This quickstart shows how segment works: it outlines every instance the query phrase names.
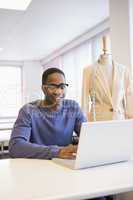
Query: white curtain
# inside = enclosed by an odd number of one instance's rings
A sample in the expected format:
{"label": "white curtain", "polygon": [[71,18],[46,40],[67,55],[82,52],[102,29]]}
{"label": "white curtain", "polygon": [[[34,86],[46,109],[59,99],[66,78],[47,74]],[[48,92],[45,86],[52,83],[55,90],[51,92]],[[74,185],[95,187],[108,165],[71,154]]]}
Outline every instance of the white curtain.
{"label": "white curtain", "polygon": [[65,73],[66,75],[66,79],[69,85],[68,91],[67,94],[67,98],[74,99],[80,103],[81,97],[82,80],[82,76],[83,68],[89,64],[91,64],[92,59],[91,54],[91,44],[88,42],[86,42],[86,43],[74,49],[63,55],[62,54],[61,63],[62,69]]}

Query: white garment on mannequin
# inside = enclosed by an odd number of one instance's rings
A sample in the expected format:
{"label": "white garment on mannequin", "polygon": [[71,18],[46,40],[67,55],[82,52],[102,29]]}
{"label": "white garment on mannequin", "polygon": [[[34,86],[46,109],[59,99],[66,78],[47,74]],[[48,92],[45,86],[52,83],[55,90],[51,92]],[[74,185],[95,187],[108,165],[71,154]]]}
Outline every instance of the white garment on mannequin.
{"label": "white garment on mannequin", "polygon": [[[127,118],[127,119],[132,118],[133,118],[133,108],[132,104],[133,100],[133,85],[130,76],[129,72],[126,66],[124,66],[111,60],[112,65],[105,67],[108,65],[103,65],[102,61],[106,61],[104,60],[99,58],[99,61],[91,65],[86,67],[83,72],[82,98],[82,109],[89,121],[94,121],[93,115],[92,102],[93,97],[95,96],[95,103],[96,119],[97,121],[102,120],[114,120],[119,119],[119,120]],[[109,79],[110,85],[110,89],[109,86],[108,81]],[[107,70],[106,74],[103,69]],[[108,75],[108,80],[107,81],[107,73]],[[94,96],[94,92],[95,90],[95,94]]]}
{"label": "white garment on mannequin", "polygon": [[100,65],[102,69],[101,69],[106,77],[108,81],[109,85],[110,91],[112,91],[113,77],[113,65],[112,56],[109,54],[101,54],[98,60],[98,62]]}

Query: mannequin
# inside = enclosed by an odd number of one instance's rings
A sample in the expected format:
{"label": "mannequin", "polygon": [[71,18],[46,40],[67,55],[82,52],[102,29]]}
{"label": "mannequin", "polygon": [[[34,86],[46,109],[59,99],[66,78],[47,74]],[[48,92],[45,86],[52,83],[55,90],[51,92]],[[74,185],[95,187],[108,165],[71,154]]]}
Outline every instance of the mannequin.
{"label": "mannequin", "polygon": [[107,49],[107,40],[105,36],[104,35],[102,39],[103,43],[103,54],[100,55],[98,61],[98,62],[102,67],[102,69],[108,80],[109,86],[111,91],[112,86],[113,74],[113,63],[111,54],[108,54]]}
{"label": "mannequin", "polygon": [[132,118],[133,116],[133,108],[131,108],[131,103],[133,100],[133,90],[130,77],[129,78],[129,73],[126,67],[113,61],[111,55],[107,53],[106,42],[106,37],[103,37],[103,54],[100,55],[98,61],[92,65],[85,68],[83,74],[82,98],[82,108],[84,112],[87,116],[89,121],[95,121],[119,119]]}

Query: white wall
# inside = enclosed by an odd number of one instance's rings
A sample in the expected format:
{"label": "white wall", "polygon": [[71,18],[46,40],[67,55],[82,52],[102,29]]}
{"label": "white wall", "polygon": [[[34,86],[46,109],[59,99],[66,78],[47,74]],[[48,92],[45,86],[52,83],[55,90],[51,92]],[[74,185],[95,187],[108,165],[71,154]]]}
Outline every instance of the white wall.
{"label": "white wall", "polygon": [[83,44],[97,35],[102,33],[103,31],[107,31],[108,33],[109,29],[109,19],[107,19],[98,24],[94,27],[90,29],[90,30],[78,37],[74,39],[74,40],[60,48],[46,57],[41,59],[41,63],[44,67],[47,64],[51,63],[51,64],[53,63],[55,67],[56,62],[57,64],[59,60],[58,59],[60,56],[66,54],[68,51],[68,53],[75,48],[76,48],[82,44]]}
{"label": "white wall", "polygon": [[132,78],[133,76],[133,0],[129,0],[129,19],[130,33],[130,44],[131,58],[131,64]]}
{"label": "white wall", "polygon": [[23,64],[22,74],[23,88],[22,93],[23,91],[23,104],[25,104],[25,103],[33,101],[37,99],[40,99],[42,94],[41,91],[41,81],[42,71],[42,67],[39,61],[25,61]]}
{"label": "white wall", "polygon": [[131,10],[129,2],[131,0],[110,0],[110,24],[111,36],[112,52],[113,58],[118,62],[130,68],[131,70],[131,50],[130,46],[131,42],[130,32],[131,24],[130,20],[132,21],[130,16],[130,12],[129,7]]}

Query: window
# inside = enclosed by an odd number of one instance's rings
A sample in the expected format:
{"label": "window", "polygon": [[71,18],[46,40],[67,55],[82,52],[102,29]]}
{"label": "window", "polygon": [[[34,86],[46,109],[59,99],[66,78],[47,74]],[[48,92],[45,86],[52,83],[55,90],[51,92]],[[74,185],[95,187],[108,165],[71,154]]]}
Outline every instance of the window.
{"label": "window", "polygon": [[11,118],[16,118],[22,102],[21,101],[22,97],[21,83],[21,68],[19,67],[4,66],[0,66],[0,122],[10,121]]}

